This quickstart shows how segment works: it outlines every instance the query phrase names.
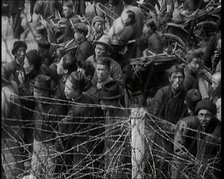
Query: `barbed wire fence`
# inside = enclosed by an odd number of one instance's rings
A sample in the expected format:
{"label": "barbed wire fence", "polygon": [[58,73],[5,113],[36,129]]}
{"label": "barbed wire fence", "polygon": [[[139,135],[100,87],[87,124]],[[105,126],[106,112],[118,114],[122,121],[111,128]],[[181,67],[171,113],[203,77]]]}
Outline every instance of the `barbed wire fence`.
{"label": "barbed wire fence", "polygon": [[[176,168],[184,163],[185,167],[179,172],[187,178],[196,178],[197,169],[203,168],[203,172],[200,177],[203,178],[205,173],[210,172],[212,176],[213,170],[220,170],[213,167],[213,163],[204,163],[189,153],[187,159],[176,155],[156,143],[154,139],[155,134],[168,141],[181,150],[183,150],[183,146],[178,146],[170,136],[169,131],[165,131],[160,126],[165,123],[170,126],[174,125],[153,115],[149,112],[142,108],[125,108],[110,106],[105,106],[111,110],[117,110],[126,115],[122,116],[117,115],[109,117],[102,114],[96,117],[93,112],[88,116],[69,116],[71,120],[66,121],[64,124],[74,127],[71,131],[61,131],[60,126],[63,119],[68,118],[68,114],[58,114],[39,112],[34,109],[27,108],[26,106],[11,101],[9,102],[23,109],[27,110],[40,117],[38,120],[30,119],[24,120],[20,119],[2,118],[2,131],[9,135],[11,141],[16,144],[7,146],[8,142],[2,139],[2,153],[8,150],[25,150],[26,156],[22,155],[16,156],[17,160],[16,163],[22,165],[27,161],[31,161],[31,166],[24,169],[19,175],[14,178],[21,178],[26,175],[32,174],[38,178],[61,178],[65,179],[72,178],[151,178],[157,178],[158,169],[156,163],[160,160],[166,161],[170,167]],[[84,104],[51,98],[39,99],[33,99],[33,96],[23,96],[19,99],[58,107],[67,106],[94,111],[93,109],[101,108],[103,105],[91,104]],[[25,143],[23,136],[24,134],[20,136],[18,131],[22,131],[25,122],[31,123],[27,128],[40,133],[48,133],[49,138],[42,141],[35,140],[30,143]],[[5,46],[4,53],[8,53],[9,60],[13,60],[11,53],[13,39],[11,39],[10,35],[12,25],[9,19],[6,27],[5,25],[5,34],[2,33],[2,42]],[[25,27],[29,29],[28,39],[25,39],[28,45],[28,49],[35,47],[35,36],[33,30],[33,24],[29,22],[27,13],[23,13]],[[17,136],[12,136],[8,129],[12,127],[5,125],[9,122],[20,122],[19,128],[14,127],[17,132]],[[168,153],[171,158],[177,158],[175,165],[172,160],[164,158],[159,154],[162,152]],[[7,163],[7,160],[3,156],[2,161],[9,169],[14,163]],[[220,147],[221,152],[221,139],[216,139],[218,143],[210,143]],[[36,148],[37,152],[34,150],[29,151],[28,147]],[[58,120],[43,120],[55,117]],[[41,125],[38,129],[33,123]],[[196,132],[198,131],[190,128],[186,129]],[[201,132],[201,134],[208,136],[209,134]],[[217,161],[214,158],[211,162]],[[214,138],[214,136],[209,137]]]}

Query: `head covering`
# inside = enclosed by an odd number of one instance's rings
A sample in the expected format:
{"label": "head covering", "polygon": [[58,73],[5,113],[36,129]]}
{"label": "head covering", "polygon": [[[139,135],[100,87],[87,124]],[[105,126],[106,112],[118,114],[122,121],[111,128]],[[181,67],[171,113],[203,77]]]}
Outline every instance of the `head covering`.
{"label": "head covering", "polygon": [[86,36],[88,32],[88,28],[86,24],[81,22],[74,24],[74,28],[79,31],[85,34],[85,36]]}
{"label": "head covering", "polygon": [[27,60],[37,68],[40,68],[42,59],[38,51],[36,50],[31,50],[27,52],[26,55]]}
{"label": "head covering", "polygon": [[27,46],[25,42],[21,41],[15,41],[13,45],[13,48],[11,52],[14,56],[16,52],[20,47],[26,48],[25,49],[26,51],[27,47]]}
{"label": "head covering", "polygon": [[37,89],[47,91],[52,91],[50,92],[54,91],[52,88],[52,87],[51,83],[52,85],[51,77],[44,75],[40,75],[42,74],[38,75],[35,79],[35,81],[34,85],[30,85],[33,87]]}
{"label": "head covering", "polygon": [[169,77],[172,73],[177,72],[181,72],[183,75],[184,77],[184,70],[182,66],[178,65],[173,65],[172,67],[167,70],[167,71],[169,75]]}
{"label": "head covering", "polygon": [[92,25],[93,25],[97,22],[101,22],[104,23],[104,19],[103,18],[99,16],[95,16],[92,21]]}
{"label": "head covering", "polygon": [[99,40],[95,41],[94,40],[94,44],[101,44],[107,46],[107,47],[110,51],[111,49],[112,51],[111,40],[108,35],[102,35],[102,36]]}
{"label": "head covering", "polygon": [[185,98],[186,102],[186,103],[188,107],[191,111],[195,111],[195,108],[197,104],[202,98],[202,96],[199,90],[197,89],[190,89],[187,93]]}
{"label": "head covering", "polygon": [[200,111],[198,110],[205,109],[209,111],[214,115],[216,115],[217,110],[216,106],[211,100],[206,98],[207,99],[204,99],[197,103],[195,110],[196,114]]}
{"label": "head covering", "polygon": [[98,93],[97,92],[97,97],[100,99],[109,99],[107,100],[113,99],[117,99],[124,95],[122,90],[120,86],[118,81],[112,80],[104,84]]}

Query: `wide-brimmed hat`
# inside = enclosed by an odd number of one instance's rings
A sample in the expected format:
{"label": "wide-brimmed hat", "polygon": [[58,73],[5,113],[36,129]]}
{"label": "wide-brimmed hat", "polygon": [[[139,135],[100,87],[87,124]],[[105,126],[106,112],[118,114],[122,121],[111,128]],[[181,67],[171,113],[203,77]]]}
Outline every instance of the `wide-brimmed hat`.
{"label": "wide-brimmed hat", "polygon": [[41,90],[52,92],[55,90],[52,88],[52,81],[51,77],[44,75],[40,75],[42,74],[38,75],[35,79],[35,81],[34,85],[31,85],[31,87]]}
{"label": "wide-brimmed hat", "polygon": [[14,56],[16,52],[20,47],[26,48],[25,49],[26,51],[27,47],[27,46],[25,42],[21,41],[15,41],[13,45],[13,48],[11,52]]}
{"label": "wide-brimmed hat", "polygon": [[95,44],[101,44],[107,46],[109,50],[112,50],[111,41],[111,40],[108,35],[102,35],[102,36],[99,40],[92,42]]}
{"label": "wide-brimmed hat", "polygon": [[97,92],[97,97],[100,99],[110,100],[111,99],[117,99],[124,95],[123,91],[120,86],[119,82],[114,80],[110,80],[112,81],[109,81],[103,85],[101,89]]}
{"label": "wide-brimmed hat", "polygon": [[92,21],[92,25],[93,25],[97,22],[101,22],[104,23],[104,19],[103,18],[99,16],[95,16]]}

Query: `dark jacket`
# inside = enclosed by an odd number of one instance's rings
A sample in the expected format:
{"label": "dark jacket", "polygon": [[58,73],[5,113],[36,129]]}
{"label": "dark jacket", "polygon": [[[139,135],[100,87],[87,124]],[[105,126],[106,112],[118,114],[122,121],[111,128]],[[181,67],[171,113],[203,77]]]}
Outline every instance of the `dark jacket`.
{"label": "dark jacket", "polygon": [[85,38],[87,37],[83,37],[80,41],[76,42],[77,44],[77,48],[75,50],[71,51],[71,55],[75,57],[78,61],[84,61],[90,56],[94,54],[94,49],[91,43],[92,42],[90,42]]}
{"label": "dark jacket", "polygon": [[34,134],[34,138],[38,141],[43,141],[43,142],[48,140],[48,143],[53,143],[55,142],[54,138],[57,137],[58,127],[58,123],[61,119],[63,114],[62,107],[63,106],[58,105],[54,105],[55,101],[53,100],[44,101],[47,103],[45,105],[43,102],[43,104],[37,101],[36,103],[34,116],[33,117],[35,126]]}
{"label": "dark jacket", "polygon": [[17,83],[18,87],[20,86],[20,82],[18,78],[20,70],[21,71],[24,73],[25,73],[23,66],[18,64],[15,59],[10,63],[11,68],[12,66],[13,75],[14,79],[13,80]]}
{"label": "dark jacket", "polygon": [[[200,163],[198,169],[198,175],[200,175],[200,176],[204,174],[205,179],[209,179],[214,178],[212,174],[216,176],[217,178],[221,178],[221,171],[217,171],[222,169],[221,168],[221,124],[219,120],[218,122],[218,119],[214,117],[209,123],[205,129],[203,129],[200,125],[198,126],[197,139],[197,153],[196,157],[199,162],[200,160]],[[205,167],[210,167],[208,168]]]}

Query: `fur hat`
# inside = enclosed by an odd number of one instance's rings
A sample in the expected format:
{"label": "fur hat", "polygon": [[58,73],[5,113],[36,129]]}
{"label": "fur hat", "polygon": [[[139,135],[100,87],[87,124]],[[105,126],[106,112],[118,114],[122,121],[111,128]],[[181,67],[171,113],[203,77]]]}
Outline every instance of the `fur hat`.
{"label": "fur hat", "polygon": [[11,52],[14,56],[16,52],[20,47],[26,48],[24,49],[27,50],[27,46],[25,42],[21,41],[15,41],[13,45],[13,48]]}
{"label": "fur hat", "polygon": [[205,109],[209,111],[214,115],[216,115],[217,111],[216,105],[209,99],[207,98],[205,99],[204,99],[197,103],[195,110],[196,114],[200,111],[198,110]]}
{"label": "fur hat", "polygon": [[197,104],[202,98],[202,96],[199,90],[197,89],[190,89],[187,93],[185,99],[186,103],[188,107],[191,111],[195,111],[195,108]]}
{"label": "fur hat", "polygon": [[123,91],[122,90],[118,81],[112,80],[104,84],[97,94],[97,97],[100,99],[109,99],[107,100],[113,99],[117,99],[124,95]]}

